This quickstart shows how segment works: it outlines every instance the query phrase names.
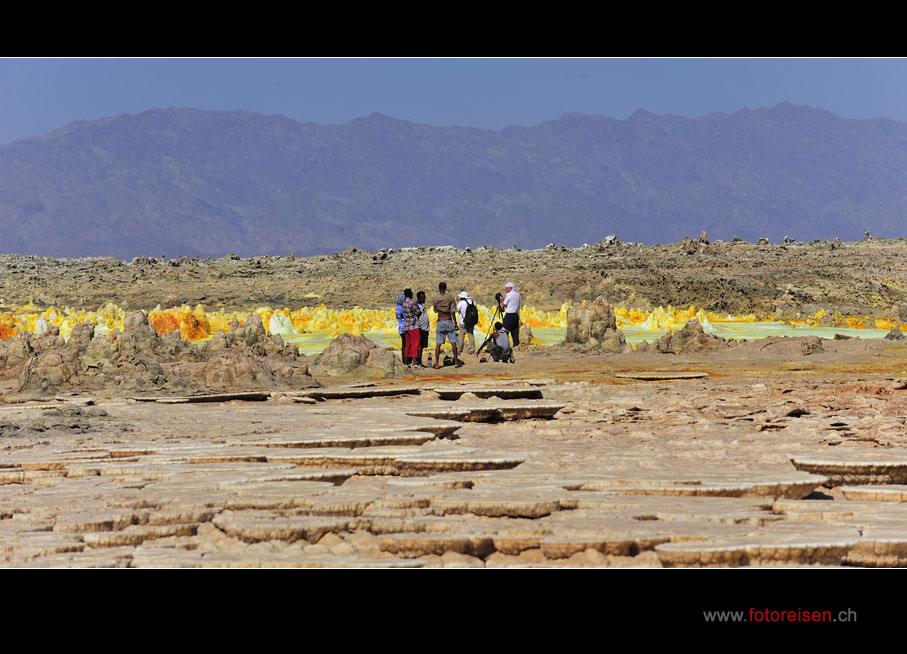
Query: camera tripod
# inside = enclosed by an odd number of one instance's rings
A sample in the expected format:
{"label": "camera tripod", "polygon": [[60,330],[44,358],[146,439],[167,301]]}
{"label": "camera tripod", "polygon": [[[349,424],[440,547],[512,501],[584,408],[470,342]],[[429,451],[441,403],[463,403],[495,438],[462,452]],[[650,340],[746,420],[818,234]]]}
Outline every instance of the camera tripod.
{"label": "camera tripod", "polygon": [[500,317],[501,322],[503,322],[503,309],[500,298],[500,292],[496,296],[496,307],[489,324],[488,330],[485,336],[482,344],[476,352],[476,358],[480,355],[483,349],[487,346],[494,328],[495,321]]}

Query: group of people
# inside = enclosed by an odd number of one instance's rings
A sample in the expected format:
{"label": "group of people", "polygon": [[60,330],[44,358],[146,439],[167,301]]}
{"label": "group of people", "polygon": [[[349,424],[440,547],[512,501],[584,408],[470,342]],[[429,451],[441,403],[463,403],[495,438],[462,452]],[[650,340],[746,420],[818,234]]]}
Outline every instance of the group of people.
{"label": "group of people", "polygon": [[[483,345],[477,349],[474,332],[479,319],[477,304],[464,289],[456,298],[447,292],[446,282],[439,282],[438,293],[433,299],[431,304],[437,315],[434,361],[431,367],[437,370],[442,364],[440,358],[441,346],[447,341],[452,347],[453,365],[459,368],[464,365],[458,355],[464,353],[468,341],[473,353],[487,347],[490,355],[497,361],[513,361],[512,348],[519,344],[519,314],[521,298],[512,281],[506,283],[504,295],[497,293],[496,298],[504,322],[494,323],[494,331]],[[428,346],[430,328],[425,291],[418,291],[414,298],[412,289],[407,288],[396,297],[397,304],[395,313],[401,338],[403,363],[412,368],[425,368],[423,353]],[[429,364],[433,360],[429,353]]]}

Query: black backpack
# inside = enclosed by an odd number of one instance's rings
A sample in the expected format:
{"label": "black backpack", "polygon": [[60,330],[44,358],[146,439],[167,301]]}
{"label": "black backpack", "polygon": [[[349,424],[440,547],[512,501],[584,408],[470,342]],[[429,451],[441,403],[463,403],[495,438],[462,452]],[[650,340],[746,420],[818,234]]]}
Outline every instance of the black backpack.
{"label": "black backpack", "polygon": [[477,307],[475,303],[471,301],[467,301],[467,305],[464,318],[464,326],[467,328],[472,328],[477,324],[479,319]]}

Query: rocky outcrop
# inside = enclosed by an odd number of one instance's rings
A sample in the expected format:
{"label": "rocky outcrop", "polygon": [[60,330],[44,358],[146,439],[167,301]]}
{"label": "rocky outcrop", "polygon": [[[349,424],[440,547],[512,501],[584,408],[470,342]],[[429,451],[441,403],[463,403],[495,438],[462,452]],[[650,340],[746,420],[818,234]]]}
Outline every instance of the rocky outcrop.
{"label": "rocky outcrop", "polygon": [[208,389],[215,392],[224,392],[242,388],[273,388],[277,386],[277,379],[270,365],[265,361],[259,358],[251,356],[231,356],[227,354],[219,354],[208,361],[198,370],[197,379]]}
{"label": "rocky outcrop", "polygon": [[404,370],[402,363],[391,351],[382,348],[362,335],[342,334],[333,340],[316,360],[312,370],[313,374],[332,376],[349,375],[371,377],[387,377],[402,374]]}
{"label": "rocky outcrop", "polygon": [[692,319],[686,323],[683,329],[678,332],[668,332],[652,344],[653,348],[660,353],[671,354],[677,354],[695,352],[705,352],[723,349],[736,345],[735,341],[711,335],[706,334],[698,320]]}
{"label": "rocky outcrop", "polygon": [[37,356],[45,352],[63,345],[65,340],[60,336],[59,328],[55,325],[49,325],[45,331],[39,334],[32,335],[30,339],[31,348]]}
{"label": "rocky outcrop", "polygon": [[575,306],[569,309],[567,313],[567,326],[564,342],[574,350],[578,346],[582,349],[595,350],[610,353],[616,353],[624,351],[627,345],[622,332],[616,328],[616,321],[611,306],[603,297],[599,296],[592,302]]}
{"label": "rocky outcrop", "polygon": [[678,247],[679,251],[684,254],[689,255],[695,254],[701,251],[702,247],[708,243],[707,238],[706,240],[704,231],[699,241],[696,241],[687,236],[681,241]]}
{"label": "rocky outcrop", "polygon": [[809,337],[804,337],[801,344],[801,352],[803,356],[807,356],[824,352],[824,349],[821,338],[814,336]]}
{"label": "rocky outcrop", "polygon": [[21,332],[7,341],[0,341],[0,369],[14,367],[27,362],[32,357],[34,352],[30,342],[30,334]]}
{"label": "rocky outcrop", "polygon": [[258,314],[252,314],[243,325],[239,325],[238,321],[234,319],[227,336],[231,345],[244,345],[251,348],[265,340],[266,334],[264,326]]}
{"label": "rocky outcrop", "polygon": [[118,358],[104,376],[105,381],[111,382],[119,390],[138,391],[177,390],[184,391],[191,387],[184,378],[177,375],[171,376],[166,374],[163,365],[154,361],[139,358],[129,353]]}
{"label": "rocky outcrop", "polygon": [[591,339],[602,340],[607,329],[616,330],[616,321],[611,307],[604,298],[600,296],[590,303],[578,305],[570,308],[567,313],[567,324],[565,342],[572,343],[588,343]]}
{"label": "rocky outcrop", "polygon": [[890,340],[903,340],[907,339],[907,334],[903,333],[898,326],[894,326],[884,338]]}
{"label": "rocky outcrop", "polygon": [[531,327],[528,323],[519,325],[519,335],[520,343],[515,349],[519,351],[525,351],[533,349],[532,340],[534,337]]}
{"label": "rocky outcrop", "polygon": [[296,347],[286,345],[279,335],[267,336],[259,317],[255,315],[244,325],[234,324],[228,333],[219,333],[202,347],[196,347],[174,332],[159,337],[143,312],[129,313],[124,322],[124,331],[114,330],[95,336],[91,323],[82,323],[74,327],[69,341],[64,343],[58,332],[50,329],[38,337],[23,333],[4,345],[0,365],[9,366],[28,361],[19,376],[19,392],[44,395],[72,388],[124,391],[230,392],[256,389],[305,388],[319,385],[309,374],[307,363]]}
{"label": "rocky outcrop", "polygon": [[31,359],[21,373],[19,379],[19,392],[40,395],[53,393],[68,385],[76,371],[65,362],[60,352],[46,352],[38,357]]}
{"label": "rocky outcrop", "polygon": [[70,387],[73,381],[81,377],[85,370],[80,357],[84,350],[84,328],[80,325],[75,328],[76,339],[65,343],[57,330],[55,335],[50,330],[36,337],[24,334],[31,356],[28,362],[19,375],[19,392],[40,395],[54,393],[61,389]]}

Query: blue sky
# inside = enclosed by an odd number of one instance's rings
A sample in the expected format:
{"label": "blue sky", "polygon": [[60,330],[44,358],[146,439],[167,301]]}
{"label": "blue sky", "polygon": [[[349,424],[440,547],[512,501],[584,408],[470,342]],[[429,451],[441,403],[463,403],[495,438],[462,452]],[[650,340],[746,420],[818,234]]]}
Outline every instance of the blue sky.
{"label": "blue sky", "polygon": [[464,125],[497,129],[509,125],[534,125],[572,111],[624,118],[637,109],[691,117],[774,105],[783,101],[823,108],[845,118],[887,117],[907,122],[907,60],[784,60],[532,59],[274,60],[94,59],[60,60],[0,59],[0,144],[49,131],[75,120],[87,120],[163,107],[190,107],[212,110],[240,109],[265,114],[282,114],[300,122],[341,123],[375,112],[434,125]]}

